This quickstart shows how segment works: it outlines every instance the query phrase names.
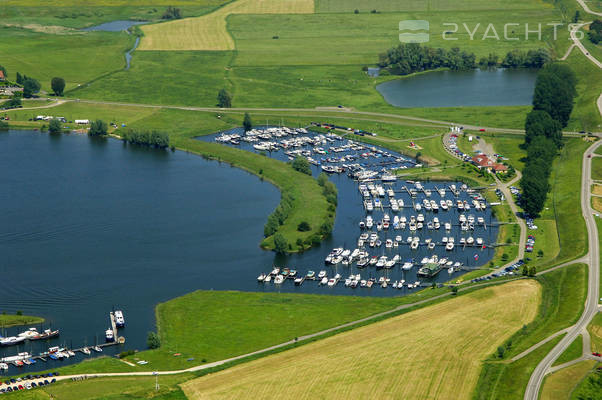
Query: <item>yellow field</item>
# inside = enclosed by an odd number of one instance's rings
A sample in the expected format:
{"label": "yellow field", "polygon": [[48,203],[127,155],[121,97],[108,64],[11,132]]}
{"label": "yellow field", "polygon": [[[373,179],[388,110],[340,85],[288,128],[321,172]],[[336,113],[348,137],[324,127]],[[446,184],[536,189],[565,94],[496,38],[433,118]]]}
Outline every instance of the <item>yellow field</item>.
{"label": "yellow field", "polygon": [[594,184],[596,185],[592,185],[592,193],[596,195],[602,195],[602,185],[600,185]]}
{"label": "yellow field", "polygon": [[226,18],[232,14],[291,14],[314,13],[314,0],[237,0],[209,14],[199,17],[189,18],[141,27],[145,35],[140,44],[138,50],[231,50],[235,48],[233,40],[226,28]]}
{"label": "yellow field", "polygon": [[244,364],[181,384],[188,399],[249,398],[253,399],[290,398],[298,399],[337,398],[461,399],[470,397],[477,383],[482,361],[508,337],[535,317],[541,296],[539,284],[532,280],[521,280],[479,291],[412,312],[330,337],[320,341]]}
{"label": "yellow field", "polygon": [[590,360],[586,360],[560,370],[548,376],[545,381],[541,393],[540,400],[546,400],[569,399],[572,391],[579,383],[591,370],[597,362]]}
{"label": "yellow field", "polygon": [[602,197],[592,196],[592,206],[596,211],[601,212],[602,212]]}

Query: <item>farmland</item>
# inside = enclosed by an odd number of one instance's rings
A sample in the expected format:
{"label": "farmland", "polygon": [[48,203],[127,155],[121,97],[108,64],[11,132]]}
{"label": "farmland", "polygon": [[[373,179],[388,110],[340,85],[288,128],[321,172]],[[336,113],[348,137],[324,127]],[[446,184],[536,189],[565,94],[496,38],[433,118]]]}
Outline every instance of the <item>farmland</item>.
{"label": "farmland", "polygon": [[[182,387],[188,398],[220,398],[240,396],[278,398],[284,395],[296,397],[342,397],[355,398],[397,396],[417,398],[432,398],[467,397],[475,387],[482,359],[513,331],[534,318],[540,298],[538,284],[532,281],[519,281],[482,290],[407,314],[392,318],[289,351],[261,359],[185,383]],[[304,371],[303,379],[299,379],[298,371]],[[512,302],[516,306],[507,308],[507,302]]]}
{"label": "farmland", "polygon": [[226,26],[226,18],[232,14],[277,14],[314,13],[314,0],[239,0],[223,7],[214,12],[204,16],[174,21],[162,24],[143,27],[145,36],[139,50],[234,50],[234,43]]}

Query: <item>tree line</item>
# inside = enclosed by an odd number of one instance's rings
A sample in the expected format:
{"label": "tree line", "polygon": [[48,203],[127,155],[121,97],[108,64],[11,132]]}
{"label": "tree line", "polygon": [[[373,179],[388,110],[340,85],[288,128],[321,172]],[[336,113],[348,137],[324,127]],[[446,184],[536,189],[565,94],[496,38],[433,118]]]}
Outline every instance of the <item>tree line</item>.
{"label": "tree line", "polygon": [[533,109],[527,116],[525,123],[525,141],[522,146],[527,149],[527,154],[523,176],[520,183],[523,193],[521,202],[523,208],[527,214],[535,217],[542,211],[546,200],[547,194],[550,189],[549,180],[553,162],[558,150],[562,147],[562,128],[566,127],[572,110],[574,97],[576,96],[576,87],[577,79],[571,68],[563,64],[548,64],[537,75],[533,99]]}
{"label": "tree line", "polygon": [[[392,74],[405,75],[417,72],[442,68],[448,68],[452,70],[469,70],[477,67],[476,57],[474,53],[463,51],[456,47],[448,50],[441,48],[435,48],[414,43],[402,43],[379,55],[379,66]],[[477,64],[481,67],[491,67],[518,68],[522,67],[535,68],[540,68],[550,61],[550,55],[546,49],[536,49],[527,51],[513,50],[507,53],[500,63],[497,54],[491,53],[486,57],[482,57]]]}
{"label": "tree line", "polygon": [[126,131],[121,134],[123,140],[131,144],[140,145],[163,149],[168,148],[170,144],[169,135],[163,132],[153,131],[140,131],[131,129]]}

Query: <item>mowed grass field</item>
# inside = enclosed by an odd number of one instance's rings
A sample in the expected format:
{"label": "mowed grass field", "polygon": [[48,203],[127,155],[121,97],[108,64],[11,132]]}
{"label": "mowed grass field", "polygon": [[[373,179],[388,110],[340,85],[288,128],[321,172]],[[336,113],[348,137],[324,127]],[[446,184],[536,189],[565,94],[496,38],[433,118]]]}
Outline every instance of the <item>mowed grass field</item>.
{"label": "mowed grass field", "polygon": [[503,285],[484,289],[435,305],[347,332],[301,347],[251,362],[220,372],[193,380],[181,385],[189,399],[249,398],[443,398],[468,398],[476,385],[482,360],[515,331],[535,317],[540,299],[540,287],[534,280],[520,280]]}
{"label": "mowed grass field", "polygon": [[141,27],[145,34],[140,46],[140,50],[234,50],[234,42],[228,31],[226,18],[232,14],[263,14],[314,13],[314,0],[237,0],[209,14],[200,17],[183,19],[160,24],[150,25]]}

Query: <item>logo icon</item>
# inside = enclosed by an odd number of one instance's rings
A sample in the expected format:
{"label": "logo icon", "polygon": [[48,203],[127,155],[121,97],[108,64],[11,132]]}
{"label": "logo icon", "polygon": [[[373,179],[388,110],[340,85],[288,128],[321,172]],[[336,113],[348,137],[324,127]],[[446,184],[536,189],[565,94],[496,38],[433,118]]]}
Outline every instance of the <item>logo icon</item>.
{"label": "logo icon", "polygon": [[399,31],[427,31],[425,32],[419,32],[415,33],[405,32],[399,34],[399,38],[400,42],[405,43],[424,43],[430,41],[429,28],[429,22],[425,20],[404,20],[399,22]]}

